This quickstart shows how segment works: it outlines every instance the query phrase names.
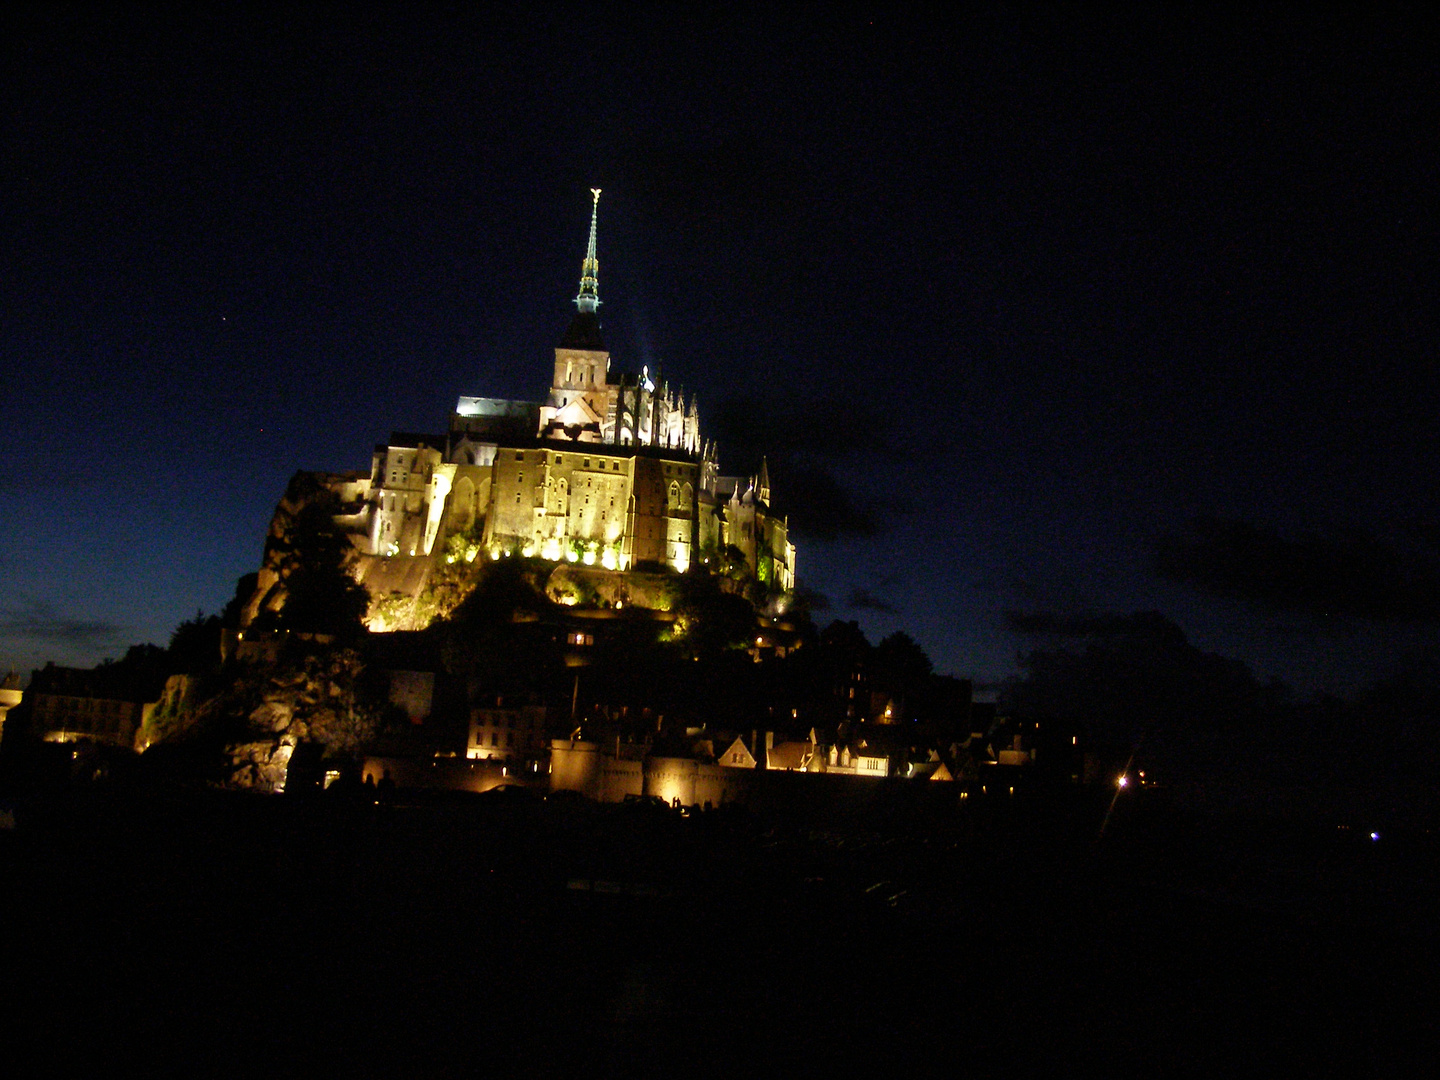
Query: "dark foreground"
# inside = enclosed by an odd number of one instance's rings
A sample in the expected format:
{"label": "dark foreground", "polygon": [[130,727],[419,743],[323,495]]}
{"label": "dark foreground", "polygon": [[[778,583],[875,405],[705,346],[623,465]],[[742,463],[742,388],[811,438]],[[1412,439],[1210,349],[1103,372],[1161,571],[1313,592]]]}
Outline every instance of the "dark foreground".
{"label": "dark foreground", "polygon": [[1436,862],[1427,836],[1361,838],[1359,832],[1189,820],[1135,802],[1095,844],[1100,807],[1080,796],[1052,805],[966,807],[964,812],[780,825],[722,813],[685,819],[663,812],[495,796],[384,807],[200,792],[97,789],[66,792],[28,807],[19,829],[0,835],[0,967],[5,974],[4,1045],[13,1065],[34,1045],[45,1072],[74,1073],[88,1066],[213,1074],[701,1076],[1101,1073],[1376,1073],[1426,1063],[1437,1047]]}

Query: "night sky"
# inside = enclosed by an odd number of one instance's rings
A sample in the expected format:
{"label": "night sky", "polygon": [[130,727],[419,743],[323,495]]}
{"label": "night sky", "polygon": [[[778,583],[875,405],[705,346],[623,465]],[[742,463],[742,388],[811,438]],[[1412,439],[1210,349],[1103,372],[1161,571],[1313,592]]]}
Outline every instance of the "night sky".
{"label": "night sky", "polygon": [[752,469],[766,451],[780,509],[788,509],[817,622],[857,618],[872,640],[904,627],[943,671],[991,685],[1015,670],[1016,654],[1112,613],[1161,610],[1200,647],[1244,660],[1260,677],[1342,692],[1432,654],[1440,631],[1440,503],[1437,499],[1440,33],[1418,9],[1228,14],[994,6],[963,15],[812,8],[796,15],[684,17],[661,7],[612,18],[581,7],[478,16],[449,13],[109,14],[46,7],[0,25],[0,410],[0,669],[97,662],[227,602],[238,576],[256,568],[273,506],[296,469],[361,470],[390,430],[443,432],[457,394],[541,399],[577,287],[593,185],[600,188],[600,297],[613,370],[649,365],[700,396],[702,434],[719,440],[724,470]]}

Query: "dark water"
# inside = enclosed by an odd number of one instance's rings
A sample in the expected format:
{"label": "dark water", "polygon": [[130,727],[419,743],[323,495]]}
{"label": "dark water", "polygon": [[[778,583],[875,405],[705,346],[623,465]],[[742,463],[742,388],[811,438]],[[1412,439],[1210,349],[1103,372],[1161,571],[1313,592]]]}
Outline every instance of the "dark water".
{"label": "dark water", "polygon": [[1367,1073],[1422,1066],[1437,1047],[1436,864],[1425,834],[1366,841],[1355,829],[1277,826],[1132,811],[1095,844],[1099,810],[1086,800],[864,822],[767,822],[741,815],[675,815],[482,797],[379,808],[207,793],[88,789],[37,802],[0,846],[7,1048],[35,1047],[50,1072],[123,1065],[211,1074],[493,1074],[616,1076],[854,1075],[885,1070],[952,1075],[1232,1072],[1266,1070]]}

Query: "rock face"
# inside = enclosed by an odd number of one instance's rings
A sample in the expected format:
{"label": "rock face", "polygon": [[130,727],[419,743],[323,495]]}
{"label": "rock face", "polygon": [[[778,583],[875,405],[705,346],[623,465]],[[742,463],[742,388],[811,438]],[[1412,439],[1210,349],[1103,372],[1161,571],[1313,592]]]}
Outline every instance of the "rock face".
{"label": "rock face", "polygon": [[352,754],[373,736],[380,720],[382,703],[363,686],[364,663],[353,649],[333,649],[310,655],[268,677],[260,694],[260,703],[247,716],[250,739],[227,747],[231,763],[230,783],[235,787],[272,792],[284,791],[290,760],[302,742],[320,743],[328,754]]}
{"label": "rock face", "polygon": [[[252,730],[260,738],[231,746],[231,785],[243,788],[271,792],[284,791],[288,763],[303,733],[304,725],[295,723],[296,690],[298,686],[293,679],[272,680],[272,686],[261,705],[252,711],[248,719]],[[271,733],[271,737],[265,738],[262,733]]]}
{"label": "rock face", "polygon": [[289,761],[297,741],[288,735],[276,740],[235,744],[230,749],[232,770],[230,780],[231,786],[267,792],[280,792],[284,790]]}

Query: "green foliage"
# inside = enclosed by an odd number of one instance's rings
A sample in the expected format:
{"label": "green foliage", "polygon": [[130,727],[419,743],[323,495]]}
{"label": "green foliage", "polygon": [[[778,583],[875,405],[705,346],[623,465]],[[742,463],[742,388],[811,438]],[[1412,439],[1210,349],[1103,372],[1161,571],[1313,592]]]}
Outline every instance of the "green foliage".
{"label": "green foliage", "polygon": [[738,581],[749,575],[749,568],[744,552],[734,544],[726,545],[718,552],[719,572]]}
{"label": "green foliage", "polygon": [[403,593],[393,592],[372,600],[367,618],[379,628],[387,631],[415,629],[417,600]]}
{"label": "green foliage", "polygon": [[450,534],[446,539],[443,561],[446,565],[453,565],[458,563],[473,564],[484,556],[482,544],[483,528],[477,524],[468,529]]}
{"label": "green foliage", "polygon": [[600,593],[594,581],[583,573],[573,572],[567,567],[558,567],[551,573],[546,591],[559,602],[568,606],[587,608],[594,608],[600,605]]}
{"label": "green foliage", "polygon": [[422,630],[436,620],[449,618],[471,593],[484,574],[490,561],[484,557],[479,527],[447,536],[441,557],[434,564],[419,595],[412,598],[399,593],[378,599],[372,606],[371,617],[381,619],[385,628],[392,630]]}

